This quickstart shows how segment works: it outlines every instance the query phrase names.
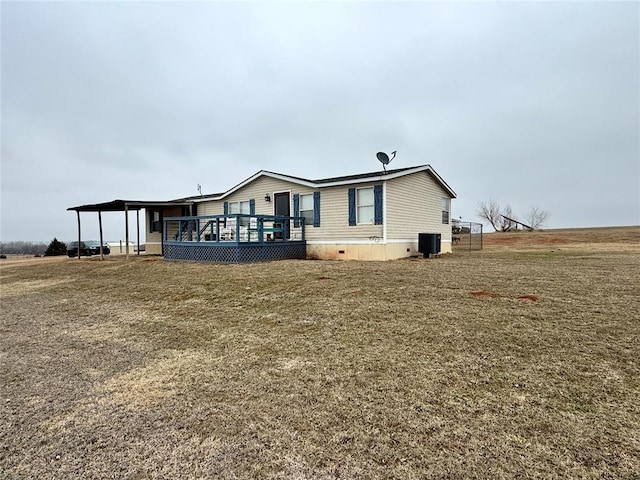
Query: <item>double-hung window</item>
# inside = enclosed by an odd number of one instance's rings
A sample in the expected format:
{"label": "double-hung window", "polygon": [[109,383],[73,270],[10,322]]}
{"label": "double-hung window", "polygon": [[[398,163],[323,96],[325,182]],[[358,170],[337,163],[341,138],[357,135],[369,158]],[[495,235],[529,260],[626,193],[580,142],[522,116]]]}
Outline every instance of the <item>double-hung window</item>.
{"label": "double-hung window", "polygon": [[[250,215],[250,201],[240,201],[238,202],[229,202],[228,207],[228,212],[231,216],[231,214],[243,214]],[[250,218],[241,218],[239,223],[243,226],[248,226],[250,222]]]}
{"label": "double-hung window", "polygon": [[150,212],[151,214],[150,231],[151,233],[156,232],[161,232],[161,212],[156,210]]}
{"label": "double-hung window", "polygon": [[367,188],[360,188],[356,190],[356,200],[357,222],[359,224],[374,224],[374,187],[369,187]]}
{"label": "double-hung window", "polygon": [[449,224],[450,216],[450,199],[448,198],[443,197],[441,202],[442,218],[442,223],[445,224]]}
{"label": "double-hung window", "polygon": [[314,214],[314,201],[313,194],[300,194],[300,212],[299,216],[304,217],[306,226],[313,226]]}

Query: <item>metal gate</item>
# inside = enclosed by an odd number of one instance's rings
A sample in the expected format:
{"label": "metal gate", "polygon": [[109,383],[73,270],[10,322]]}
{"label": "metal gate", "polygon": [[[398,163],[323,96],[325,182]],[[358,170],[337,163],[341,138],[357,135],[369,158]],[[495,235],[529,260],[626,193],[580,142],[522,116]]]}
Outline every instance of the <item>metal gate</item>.
{"label": "metal gate", "polygon": [[483,247],[483,226],[481,223],[469,222],[463,222],[454,219],[452,222],[452,245],[454,249],[467,250],[481,250]]}

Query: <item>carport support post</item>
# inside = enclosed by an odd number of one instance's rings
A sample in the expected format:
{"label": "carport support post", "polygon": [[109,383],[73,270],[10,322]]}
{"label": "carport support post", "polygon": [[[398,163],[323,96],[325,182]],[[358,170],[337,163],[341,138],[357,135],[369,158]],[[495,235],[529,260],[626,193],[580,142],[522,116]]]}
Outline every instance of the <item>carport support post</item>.
{"label": "carport support post", "polygon": [[79,261],[81,258],[81,228],[80,215],[80,211],[76,209],[77,216],[78,236],[78,248],[77,252]]}
{"label": "carport support post", "polygon": [[126,203],[124,208],[125,214],[125,246],[126,258],[128,261],[129,257],[129,223],[128,212],[129,214],[128,206]]}
{"label": "carport support post", "polygon": [[139,207],[136,211],[137,215],[137,254],[139,257],[140,253],[140,223],[139,214],[140,210]]}
{"label": "carport support post", "polygon": [[99,209],[98,214],[99,223],[100,243],[100,252],[101,260],[104,260],[103,245],[103,232],[101,215],[101,211]]}

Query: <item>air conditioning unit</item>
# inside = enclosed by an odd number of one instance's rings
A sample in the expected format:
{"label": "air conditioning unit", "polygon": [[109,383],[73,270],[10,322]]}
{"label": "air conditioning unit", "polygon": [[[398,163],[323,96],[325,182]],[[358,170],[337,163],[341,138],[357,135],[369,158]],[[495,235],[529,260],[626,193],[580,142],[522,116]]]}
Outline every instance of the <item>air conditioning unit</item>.
{"label": "air conditioning unit", "polygon": [[418,233],[418,252],[423,254],[425,258],[429,258],[430,254],[436,255],[441,253],[441,233]]}

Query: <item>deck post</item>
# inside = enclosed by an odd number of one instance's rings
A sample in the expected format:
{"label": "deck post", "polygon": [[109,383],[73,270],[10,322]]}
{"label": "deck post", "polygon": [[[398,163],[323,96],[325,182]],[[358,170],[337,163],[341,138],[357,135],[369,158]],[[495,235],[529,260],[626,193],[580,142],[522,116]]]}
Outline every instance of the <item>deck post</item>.
{"label": "deck post", "polygon": [[137,254],[139,257],[140,253],[140,221],[139,214],[140,210],[139,207],[136,211],[137,215]]}
{"label": "deck post", "polygon": [[[167,225],[165,220],[164,219],[164,209],[160,215],[161,233],[160,238],[161,236],[161,254],[164,255],[164,245],[166,238],[165,239]],[[152,220],[150,217],[150,221]]]}
{"label": "deck post", "polygon": [[100,254],[101,260],[104,260],[103,243],[103,230],[102,223],[101,212],[99,209],[98,214],[99,224],[100,244]]}
{"label": "deck post", "polygon": [[77,216],[78,236],[78,248],[77,252],[79,261],[81,258],[81,228],[80,215],[80,211],[76,209]]}
{"label": "deck post", "polygon": [[126,260],[130,259],[129,258],[129,223],[128,212],[129,212],[127,203],[124,208],[125,216],[125,244]]}

